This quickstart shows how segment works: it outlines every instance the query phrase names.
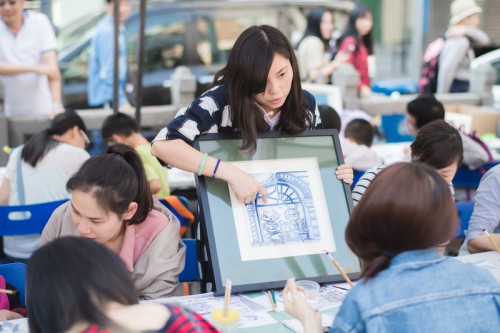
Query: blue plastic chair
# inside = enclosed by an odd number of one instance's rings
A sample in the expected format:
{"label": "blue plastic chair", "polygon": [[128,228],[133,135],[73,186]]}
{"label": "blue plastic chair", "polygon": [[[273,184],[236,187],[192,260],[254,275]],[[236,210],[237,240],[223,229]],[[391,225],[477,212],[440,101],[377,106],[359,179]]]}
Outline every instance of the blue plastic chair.
{"label": "blue plastic chair", "polygon": [[462,165],[458,168],[456,173],[452,181],[453,187],[466,188],[467,200],[471,200],[471,189],[477,189],[479,185],[481,179],[484,174],[490,169],[500,163],[500,162],[496,161],[494,162],[488,162],[479,168],[473,170],[469,169],[466,165]]}
{"label": "blue plastic chair", "polygon": [[386,136],[386,143],[401,142],[409,142],[414,140],[413,136],[409,134],[405,124],[405,114],[386,114],[381,116],[381,127]]}
{"label": "blue plastic chair", "polygon": [[15,263],[9,263],[0,265],[0,275],[2,275],[8,283],[16,287],[20,294],[20,299],[24,307],[25,305],[25,295],[26,273],[27,265],[23,263],[17,262]]}
{"label": "blue plastic chair", "polygon": [[462,201],[460,202],[456,202],[456,207],[458,211],[460,218],[460,225],[455,236],[456,237],[465,237],[465,232],[468,228],[469,222],[471,218],[474,208],[475,201]]}
{"label": "blue plastic chair", "polygon": [[351,185],[352,190],[356,185],[357,183],[364,173],[364,171],[354,169],[353,171],[354,173],[353,183]]}
{"label": "blue plastic chair", "polygon": [[67,198],[63,200],[29,205],[7,206],[0,206],[0,236],[11,236],[33,234],[41,234],[50,217],[55,209],[68,200]]}
{"label": "blue plastic chair", "polygon": [[186,250],[185,267],[179,276],[179,282],[197,282],[201,280],[198,263],[196,244],[196,240],[189,238],[183,238],[182,240],[186,246]]}

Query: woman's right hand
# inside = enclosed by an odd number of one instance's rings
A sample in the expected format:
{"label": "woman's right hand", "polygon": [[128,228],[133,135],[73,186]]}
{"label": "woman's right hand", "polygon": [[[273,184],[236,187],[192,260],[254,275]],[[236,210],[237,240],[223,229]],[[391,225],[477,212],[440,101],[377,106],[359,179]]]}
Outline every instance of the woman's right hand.
{"label": "woman's right hand", "polygon": [[252,202],[257,198],[257,193],[261,194],[263,202],[267,204],[268,191],[257,181],[237,167],[232,165],[231,163],[224,162],[222,167],[222,171],[221,178],[227,182],[237,197],[239,201],[247,204]]}

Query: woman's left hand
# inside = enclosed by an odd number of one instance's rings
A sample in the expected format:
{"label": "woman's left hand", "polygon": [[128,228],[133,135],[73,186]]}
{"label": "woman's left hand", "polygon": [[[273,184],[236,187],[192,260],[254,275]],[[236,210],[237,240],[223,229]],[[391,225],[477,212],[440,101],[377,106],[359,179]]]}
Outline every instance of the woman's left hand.
{"label": "woman's left hand", "polygon": [[315,311],[307,301],[296,284],[294,278],[289,278],[282,294],[286,312],[288,313],[297,319],[302,323],[305,333],[315,332],[322,332],[321,323],[321,317],[319,311]]}
{"label": "woman's left hand", "polygon": [[353,169],[351,164],[347,163],[338,166],[335,173],[336,173],[337,178],[350,185],[353,183],[354,178],[354,174]]}

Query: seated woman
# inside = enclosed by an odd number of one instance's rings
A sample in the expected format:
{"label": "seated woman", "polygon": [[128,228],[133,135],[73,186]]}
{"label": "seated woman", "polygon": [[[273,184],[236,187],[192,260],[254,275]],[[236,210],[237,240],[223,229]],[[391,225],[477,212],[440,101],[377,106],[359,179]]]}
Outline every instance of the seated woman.
{"label": "seated woman", "polygon": [[[9,158],[4,179],[0,188],[0,205],[21,205],[34,204],[67,199],[69,194],[65,186],[68,180],[90,156],[84,149],[89,140],[86,134],[87,130],[83,120],[75,111],[68,110],[54,117],[49,126],[31,138],[25,145],[13,150]],[[39,245],[40,239],[40,234],[18,236],[4,236],[4,252],[10,261],[25,261]]]}
{"label": "seated woman", "polygon": [[[474,332],[497,332],[500,325],[500,286],[491,273],[484,269],[439,254],[437,247],[453,238],[456,230],[458,218],[453,198],[445,181],[433,168],[421,163],[398,163],[383,170],[374,180],[359,203],[354,209],[346,229],[346,240],[349,247],[363,261],[362,279],[349,291],[329,332]],[[284,291],[285,308],[306,326],[305,332],[321,332],[321,322],[317,321],[314,311],[300,295],[294,280],[290,278]]]}
{"label": "seated woman", "polygon": [[96,333],[101,332],[174,332],[217,332],[212,326],[199,315],[173,304],[146,303],[138,304],[138,295],[128,272],[122,260],[105,246],[93,241],[79,237],[62,237],[51,242],[37,250],[29,260],[27,274],[27,304],[29,304],[28,318],[31,333],[62,332]]}
{"label": "seated woman", "polygon": [[133,148],[120,144],[109,147],[106,153],[90,158],[67,183],[67,188],[71,193],[71,201],[59,207],[52,215],[42,234],[41,240],[42,244],[59,237],[73,235],[92,239],[106,246],[121,257],[132,276],[136,288],[143,299],[153,299],[172,295],[178,283],[178,276],[184,267],[185,257],[185,247],[180,238],[180,225],[178,219],[160,203],[153,200],[140,158]]}

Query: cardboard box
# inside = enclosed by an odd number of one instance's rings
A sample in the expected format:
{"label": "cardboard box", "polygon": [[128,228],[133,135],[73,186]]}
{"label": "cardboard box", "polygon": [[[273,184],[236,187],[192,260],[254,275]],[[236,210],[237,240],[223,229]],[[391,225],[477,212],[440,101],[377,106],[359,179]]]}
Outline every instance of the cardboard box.
{"label": "cardboard box", "polygon": [[497,137],[498,124],[500,117],[500,113],[491,108],[460,104],[445,104],[445,120],[457,129],[461,129],[467,133],[469,133],[475,130],[477,136],[481,137],[483,135],[487,133],[492,133]]}

